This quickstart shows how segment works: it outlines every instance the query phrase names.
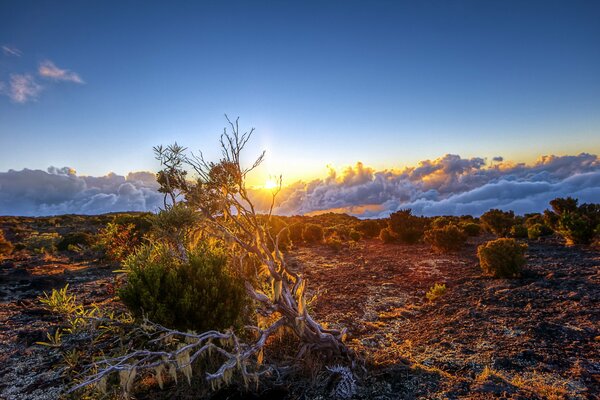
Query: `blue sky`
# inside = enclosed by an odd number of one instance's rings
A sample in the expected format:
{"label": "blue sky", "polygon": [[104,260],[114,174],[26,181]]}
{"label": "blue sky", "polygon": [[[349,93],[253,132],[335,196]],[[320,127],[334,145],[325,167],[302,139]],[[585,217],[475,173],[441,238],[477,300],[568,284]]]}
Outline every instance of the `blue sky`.
{"label": "blue sky", "polygon": [[[467,157],[494,157],[530,162],[544,154],[599,153],[600,145],[600,3],[592,1],[553,1],[291,2],[148,2],[136,1],[12,2],[1,0],[0,5],[0,83],[0,170],[70,166],[81,174],[98,175],[157,169],[151,147],[174,141],[216,155],[217,138],[225,124],[223,113],[241,117],[241,125],[258,129],[250,152],[269,151],[262,175],[283,173],[288,181],[322,174],[327,164],[339,167],[361,161],[378,169],[400,167],[451,153]],[[11,97],[11,78],[26,75],[37,85],[37,93],[21,101]],[[40,73],[40,64],[55,67],[47,74]]]}

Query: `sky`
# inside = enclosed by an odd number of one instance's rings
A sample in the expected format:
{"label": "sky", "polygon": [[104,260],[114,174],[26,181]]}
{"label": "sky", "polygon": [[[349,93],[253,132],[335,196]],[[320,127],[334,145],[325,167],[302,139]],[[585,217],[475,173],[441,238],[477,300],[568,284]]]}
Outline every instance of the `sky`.
{"label": "sky", "polygon": [[[493,157],[534,167],[542,155],[571,156],[600,153],[600,3],[595,1],[363,1],[144,2],[138,1],[0,1],[0,179],[17,179],[7,173],[25,169],[63,176],[107,177],[111,171],[125,180],[130,172],[158,170],[151,147],[176,142],[212,157],[218,157],[218,137],[226,123],[224,114],[240,118],[240,126],[257,129],[248,150],[248,159],[266,149],[268,158],[251,183],[261,185],[269,175],[283,174],[285,185],[295,185],[298,180],[326,182],[334,168],[339,180],[360,161],[375,173],[394,170],[397,177],[406,169],[442,162],[447,154],[467,160],[482,158],[486,168],[494,167]],[[62,173],[64,166],[77,171]]]}

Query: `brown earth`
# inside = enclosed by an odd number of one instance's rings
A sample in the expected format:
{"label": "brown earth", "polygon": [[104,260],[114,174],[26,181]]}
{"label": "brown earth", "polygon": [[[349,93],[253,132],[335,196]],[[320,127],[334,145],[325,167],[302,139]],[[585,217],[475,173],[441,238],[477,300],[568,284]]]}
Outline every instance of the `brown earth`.
{"label": "brown earth", "polygon": [[[587,247],[566,247],[555,239],[529,242],[528,265],[523,278],[507,280],[482,277],[475,254],[476,245],[488,238],[476,238],[460,254],[444,255],[434,253],[425,245],[385,245],[377,240],[360,241],[336,252],[324,246],[302,247],[290,253],[290,260],[307,276],[309,289],[317,296],[310,306],[317,318],[332,326],[348,326],[350,345],[365,357],[369,375],[362,381],[358,397],[382,399],[450,398],[473,399],[504,398],[595,399],[600,391],[600,252]],[[111,301],[114,275],[110,266],[84,261],[75,262],[64,257],[22,256],[0,262],[0,399],[56,399],[64,389],[66,381],[58,350],[37,345],[56,325],[57,319],[42,308],[36,298],[43,292],[68,284],[83,303]],[[424,295],[435,283],[445,283],[448,291],[432,303]]]}

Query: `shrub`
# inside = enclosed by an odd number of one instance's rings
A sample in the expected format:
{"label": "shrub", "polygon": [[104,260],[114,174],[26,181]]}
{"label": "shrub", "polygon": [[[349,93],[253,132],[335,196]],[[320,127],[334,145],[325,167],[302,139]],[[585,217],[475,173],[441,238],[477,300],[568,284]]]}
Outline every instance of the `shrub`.
{"label": "shrub", "polygon": [[361,233],[356,230],[352,229],[349,234],[349,238],[353,241],[359,241],[362,237]]}
{"label": "shrub", "polygon": [[463,231],[466,234],[471,237],[474,237],[479,235],[481,231],[481,226],[478,224],[474,222],[461,222],[460,227]]}
{"label": "shrub", "polygon": [[578,201],[572,198],[557,198],[550,202],[553,211],[546,210],[545,215],[545,219],[550,226],[566,240],[567,244],[590,244],[594,239],[597,233],[597,228],[600,223],[600,204],[584,204],[580,206],[577,205]]}
{"label": "shrub", "polygon": [[289,226],[289,236],[290,240],[293,244],[297,244],[302,242],[302,233],[304,229],[304,223],[297,221],[293,221]]}
{"label": "shrub", "polygon": [[74,247],[89,246],[93,244],[94,240],[93,236],[88,233],[84,232],[77,232],[73,233],[64,234],[56,246],[58,251],[65,251],[69,250]]}
{"label": "shrub", "polygon": [[5,239],[4,234],[2,230],[0,230],[0,260],[1,260],[12,252],[13,248],[12,243]]}
{"label": "shrub", "polygon": [[339,252],[342,248],[343,247],[343,243],[339,238],[335,236],[330,236],[332,237],[328,237],[325,241],[325,245],[336,252]]}
{"label": "shrub", "polygon": [[56,246],[59,240],[59,236],[58,233],[34,233],[24,240],[24,245],[27,250],[37,253],[52,253],[56,251]]}
{"label": "shrub", "polygon": [[426,298],[431,302],[432,302],[441,297],[446,293],[447,289],[446,285],[444,284],[439,284],[437,283],[432,287],[430,289],[426,294]]}
{"label": "shrub", "polygon": [[468,236],[455,225],[447,225],[441,228],[434,228],[425,232],[425,241],[431,245],[434,250],[441,252],[451,252],[460,250],[464,245]]}
{"label": "shrub", "polygon": [[378,236],[381,230],[381,224],[376,220],[361,220],[356,226],[356,230],[361,233],[364,237],[369,238],[373,238]]}
{"label": "shrub", "polygon": [[413,216],[410,209],[397,211],[391,214],[388,224],[390,229],[393,231],[401,242],[411,244],[418,242],[423,236],[428,221],[425,218]]}
{"label": "shrub", "polygon": [[442,228],[449,225],[456,224],[460,221],[458,217],[446,216],[439,216],[441,217],[437,217],[432,220],[432,228]]}
{"label": "shrub", "polygon": [[492,209],[484,213],[480,218],[481,223],[482,221],[483,226],[487,231],[496,235],[500,237],[507,237],[509,234],[512,227],[515,223],[515,217],[513,211],[504,211],[496,209]]}
{"label": "shrub", "polygon": [[397,238],[394,232],[388,227],[389,228],[385,228],[381,229],[379,237],[383,242],[387,244],[390,243],[394,242],[398,239]]}
{"label": "shrub", "polygon": [[477,252],[482,270],[485,274],[500,278],[508,278],[520,276],[522,267],[525,265],[525,253],[528,245],[519,243],[513,239],[505,238],[500,238],[486,243],[479,246]]}
{"label": "shrub", "polygon": [[119,295],[128,308],[139,318],[144,313],[151,320],[165,326],[185,331],[190,329],[200,332],[215,329],[226,329],[240,324],[247,299],[243,281],[232,275],[227,267],[227,257],[222,249],[203,243],[193,250],[187,253],[188,262],[173,256],[172,250],[167,244],[144,244],[124,261],[124,265],[127,272],[127,282],[119,291]]}
{"label": "shrub", "polygon": [[541,223],[536,223],[528,228],[527,231],[527,236],[528,238],[533,240],[537,239],[542,236],[542,230],[544,225],[540,224]]}
{"label": "shrub", "polygon": [[302,233],[302,238],[305,242],[310,243],[321,243],[324,237],[323,228],[319,225],[311,223],[304,224],[304,227]]}
{"label": "shrub", "polygon": [[135,231],[135,225],[131,224],[125,225],[121,225],[114,223],[108,223],[105,228],[100,231],[98,235],[98,244],[105,252],[109,259],[120,262],[133,253],[136,247],[141,242]]}
{"label": "shrub", "polygon": [[511,237],[516,238],[527,238],[528,236],[528,229],[523,225],[519,224],[511,227],[510,234]]}

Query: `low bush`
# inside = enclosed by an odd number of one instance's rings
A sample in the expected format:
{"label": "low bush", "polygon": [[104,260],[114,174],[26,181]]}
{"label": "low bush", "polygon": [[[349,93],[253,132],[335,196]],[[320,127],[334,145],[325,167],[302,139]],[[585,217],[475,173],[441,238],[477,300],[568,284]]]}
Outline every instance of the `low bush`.
{"label": "low bush", "polygon": [[460,250],[464,245],[467,239],[467,235],[455,225],[446,225],[441,228],[433,228],[425,232],[424,237],[425,241],[430,244],[433,249],[439,252],[451,252]]}
{"label": "low bush", "polygon": [[512,226],[510,232],[510,237],[515,238],[527,238],[528,236],[528,230],[524,225],[518,224]]}
{"label": "low bush", "polygon": [[325,240],[324,244],[335,252],[339,252],[343,247],[343,243],[338,237],[334,236],[330,236]]}
{"label": "low bush", "polygon": [[323,242],[324,235],[323,228],[319,225],[312,223],[306,223],[302,231],[302,239],[307,243],[319,243]]}
{"label": "low bush", "polygon": [[357,241],[361,240],[362,236],[360,232],[356,230],[352,229],[349,233],[349,239],[356,242]]}
{"label": "low bush", "polygon": [[418,217],[413,215],[410,209],[405,210],[400,210],[391,214],[388,222],[388,226],[395,234],[400,242],[410,244],[418,243],[422,238],[428,222],[426,218]]}
{"label": "low bush", "polygon": [[121,262],[127,257],[134,252],[136,247],[140,244],[140,237],[136,234],[135,225],[131,224],[126,225],[122,225],[114,223],[108,223],[105,228],[101,229],[98,235],[97,244],[101,250],[103,250],[108,258],[114,261]]}
{"label": "low bush", "polygon": [[500,238],[483,244],[478,247],[477,252],[482,270],[485,274],[500,278],[507,278],[520,277],[522,268],[525,264],[525,253],[528,245],[518,243],[515,239],[509,238]]}
{"label": "low bush", "polygon": [[378,236],[381,230],[381,226],[378,220],[362,220],[356,225],[355,229],[363,235],[363,237],[370,238],[374,238]]}
{"label": "low bush", "polygon": [[119,291],[120,297],[133,314],[139,317],[146,315],[150,320],[171,328],[182,330],[194,330],[199,332],[215,329],[227,329],[233,326],[240,326],[247,299],[243,281],[230,273],[225,252],[220,248],[203,243],[187,254],[188,261],[173,256],[172,248],[164,244],[153,243],[143,245],[125,260],[124,265],[127,275],[127,282]]}
{"label": "low bush", "polygon": [[597,229],[600,224],[600,204],[585,204],[578,206],[578,200],[571,198],[557,198],[550,202],[553,211],[546,210],[545,215],[545,220],[552,228],[556,232],[562,236],[566,241],[568,245],[577,244],[591,244],[598,233]]}
{"label": "low bush", "polygon": [[434,228],[442,228],[449,225],[454,225],[458,224],[459,220],[459,217],[447,216],[441,216],[434,218],[431,223],[431,227]]}
{"label": "low bush", "polygon": [[491,209],[485,213],[479,218],[485,230],[489,232],[494,234],[499,237],[507,237],[510,233],[512,226],[515,225],[515,217],[513,211],[504,211],[496,209]]}
{"label": "low bush", "polygon": [[12,253],[13,247],[11,242],[5,239],[4,234],[2,230],[0,230],[0,260],[1,260],[6,256]]}
{"label": "low bush", "polygon": [[36,253],[54,253],[56,250],[56,246],[60,239],[59,233],[38,233],[36,232],[31,235],[25,239],[23,243],[25,248],[30,251]]}
{"label": "low bush", "polygon": [[471,237],[473,237],[478,236],[481,232],[481,226],[478,224],[474,222],[461,222],[459,226],[463,231],[466,234]]}
{"label": "low bush", "polygon": [[75,247],[86,247],[92,245],[94,242],[94,238],[91,234],[84,232],[77,232],[73,233],[70,233],[63,235],[56,245],[57,251],[66,251],[71,249]]}
{"label": "low bush", "polygon": [[385,228],[381,229],[379,236],[380,240],[387,244],[395,242],[397,239],[397,237],[393,231],[388,227],[389,228]]}
{"label": "low bush", "polygon": [[535,240],[543,236],[545,231],[544,228],[546,228],[544,224],[536,223],[528,228],[527,231],[527,237],[530,239]]}

